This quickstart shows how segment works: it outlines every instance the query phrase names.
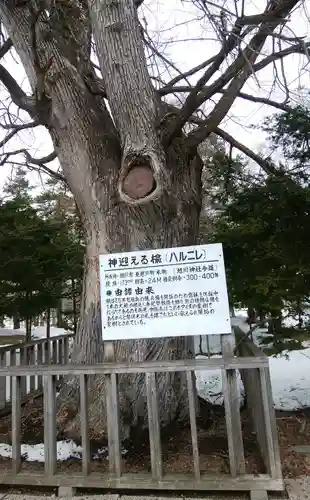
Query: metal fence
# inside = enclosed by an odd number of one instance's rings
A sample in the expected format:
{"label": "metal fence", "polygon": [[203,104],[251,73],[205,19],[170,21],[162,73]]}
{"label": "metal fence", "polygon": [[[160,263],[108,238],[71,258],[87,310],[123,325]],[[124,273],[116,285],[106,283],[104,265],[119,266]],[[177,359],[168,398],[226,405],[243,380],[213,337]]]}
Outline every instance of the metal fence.
{"label": "metal fence", "polygon": [[[0,377],[10,377],[12,383],[12,469],[0,472],[0,483],[12,484],[121,489],[177,490],[268,491],[279,491],[284,489],[281,470],[274,412],[271,391],[268,358],[251,343],[247,343],[246,352],[239,352],[240,356],[234,356],[231,336],[222,336],[222,358],[163,361],[148,361],[141,363],[107,363],[98,365],[60,364],[29,366],[9,366],[0,368]],[[157,393],[157,374],[167,372],[186,372],[192,447],[192,473],[182,473],[168,474],[164,473],[159,416],[159,403]],[[213,476],[201,470],[197,431],[195,398],[196,394],[195,370],[213,370],[220,369],[222,374],[230,470],[230,474]],[[119,390],[118,379],[121,374],[135,374],[136,372],[145,374],[149,430],[150,452],[150,472],[140,473],[124,472],[121,450],[121,442],[119,412]],[[56,383],[58,378],[63,376],[80,377],[80,404],[82,455],[81,469],[79,473],[71,472],[59,472],[57,468],[56,397]],[[21,470],[21,403],[25,377],[43,377],[45,462],[44,471]],[[107,472],[91,472],[91,460],[88,419],[88,386],[89,378],[95,375],[106,376],[105,394],[107,411],[108,453],[109,466]],[[266,469],[264,474],[246,474],[236,370],[240,370],[245,382],[246,396],[252,409],[253,426]]]}

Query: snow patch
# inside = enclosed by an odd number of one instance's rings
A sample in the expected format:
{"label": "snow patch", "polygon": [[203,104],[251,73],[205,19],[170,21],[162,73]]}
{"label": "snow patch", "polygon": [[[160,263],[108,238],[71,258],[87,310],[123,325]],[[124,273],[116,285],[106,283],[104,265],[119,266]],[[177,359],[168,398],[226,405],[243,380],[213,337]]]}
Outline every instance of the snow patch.
{"label": "snow patch", "polygon": [[[82,447],[77,445],[74,441],[70,440],[65,441],[57,441],[57,461],[62,462],[71,459],[76,459],[80,460],[82,455]],[[22,458],[26,461],[43,463],[45,462],[44,451],[44,443],[34,445],[22,444],[21,447],[21,452]],[[12,458],[12,446],[5,444],[0,444],[0,456],[4,458]],[[108,450],[106,447],[102,447],[91,457],[95,460],[108,459]],[[126,455],[128,450],[122,450],[122,455]]]}
{"label": "snow patch", "polygon": [[[37,326],[39,327],[34,327],[32,330],[32,338],[35,339],[41,339],[46,338],[46,326]],[[54,337],[62,335],[70,334],[71,332],[64,329],[65,328],[60,328],[52,326],[50,328],[50,337]]]}
{"label": "snow patch", "polygon": [[[57,461],[63,461],[67,460],[71,458],[80,458],[82,450],[82,447],[78,446],[72,441],[57,441]],[[33,445],[23,444],[21,446],[21,454],[24,460],[31,462],[37,462],[44,463],[44,444],[37,444]],[[0,444],[0,456],[7,458],[12,458],[12,446],[5,444]]]}
{"label": "snow patch", "polygon": [[[221,370],[217,369],[212,370],[198,370],[195,372],[196,378],[196,382],[197,392],[200,397],[214,405],[220,405],[220,406],[224,404],[224,399],[222,389],[222,381]],[[240,374],[237,369],[237,381],[239,393],[239,403],[242,407],[244,403],[244,389]],[[200,359],[208,359],[204,356],[199,355],[195,358]],[[221,356],[216,355],[211,357],[221,358]]]}
{"label": "snow patch", "polygon": [[[288,352],[282,355],[269,357],[269,363],[274,405],[275,409],[291,411],[310,407],[310,347],[304,349]],[[224,405],[224,400],[222,390],[222,378],[220,370],[216,370],[196,371],[196,382],[198,395],[202,398],[214,405]],[[244,389],[240,374],[237,369],[237,380],[239,392],[239,401],[241,407],[244,402]],[[196,356],[200,359],[207,359],[203,356]]]}
{"label": "snow patch", "polygon": [[302,350],[292,351],[283,355],[269,358],[269,362],[271,378],[273,398],[275,408],[290,411],[310,407],[310,347]]}

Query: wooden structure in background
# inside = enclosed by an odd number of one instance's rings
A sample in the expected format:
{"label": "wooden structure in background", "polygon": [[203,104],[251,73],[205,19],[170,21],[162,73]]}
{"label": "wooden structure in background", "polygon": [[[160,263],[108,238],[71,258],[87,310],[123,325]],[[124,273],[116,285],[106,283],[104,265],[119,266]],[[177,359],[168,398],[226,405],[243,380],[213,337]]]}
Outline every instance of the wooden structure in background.
{"label": "wooden structure in background", "polygon": [[[56,364],[65,365],[70,362],[69,355],[69,345],[73,335],[68,334],[53,337],[49,339],[39,339],[28,342],[0,347],[0,366],[3,368],[7,366],[32,366]],[[21,382],[21,402],[23,403],[27,396],[32,397],[36,395],[42,394],[43,386],[42,377],[36,373],[23,378]],[[12,399],[12,378],[3,376],[0,379],[0,414],[6,410],[10,411]]]}

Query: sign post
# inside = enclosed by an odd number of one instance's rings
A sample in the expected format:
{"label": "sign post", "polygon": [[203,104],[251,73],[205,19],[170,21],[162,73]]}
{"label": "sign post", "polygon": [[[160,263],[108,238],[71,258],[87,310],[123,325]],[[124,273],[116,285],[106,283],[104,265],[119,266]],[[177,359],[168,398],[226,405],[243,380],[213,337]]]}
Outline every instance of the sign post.
{"label": "sign post", "polygon": [[100,278],[103,337],[104,341],[213,334],[231,334],[231,328],[222,244],[211,244],[165,249],[121,253],[100,256]]}

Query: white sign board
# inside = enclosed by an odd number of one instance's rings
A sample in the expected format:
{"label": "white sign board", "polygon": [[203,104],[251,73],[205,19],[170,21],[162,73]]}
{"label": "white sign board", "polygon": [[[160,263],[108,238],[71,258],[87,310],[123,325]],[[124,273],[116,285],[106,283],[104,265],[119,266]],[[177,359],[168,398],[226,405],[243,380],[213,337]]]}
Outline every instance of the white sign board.
{"label": "white sign board", "polygon": [[222,245],[218,244],[204,245],[103,255],[100,256],[100,278],[103,340],[117,340],[213,334],[226,334],[231,332],[229,309]]}

